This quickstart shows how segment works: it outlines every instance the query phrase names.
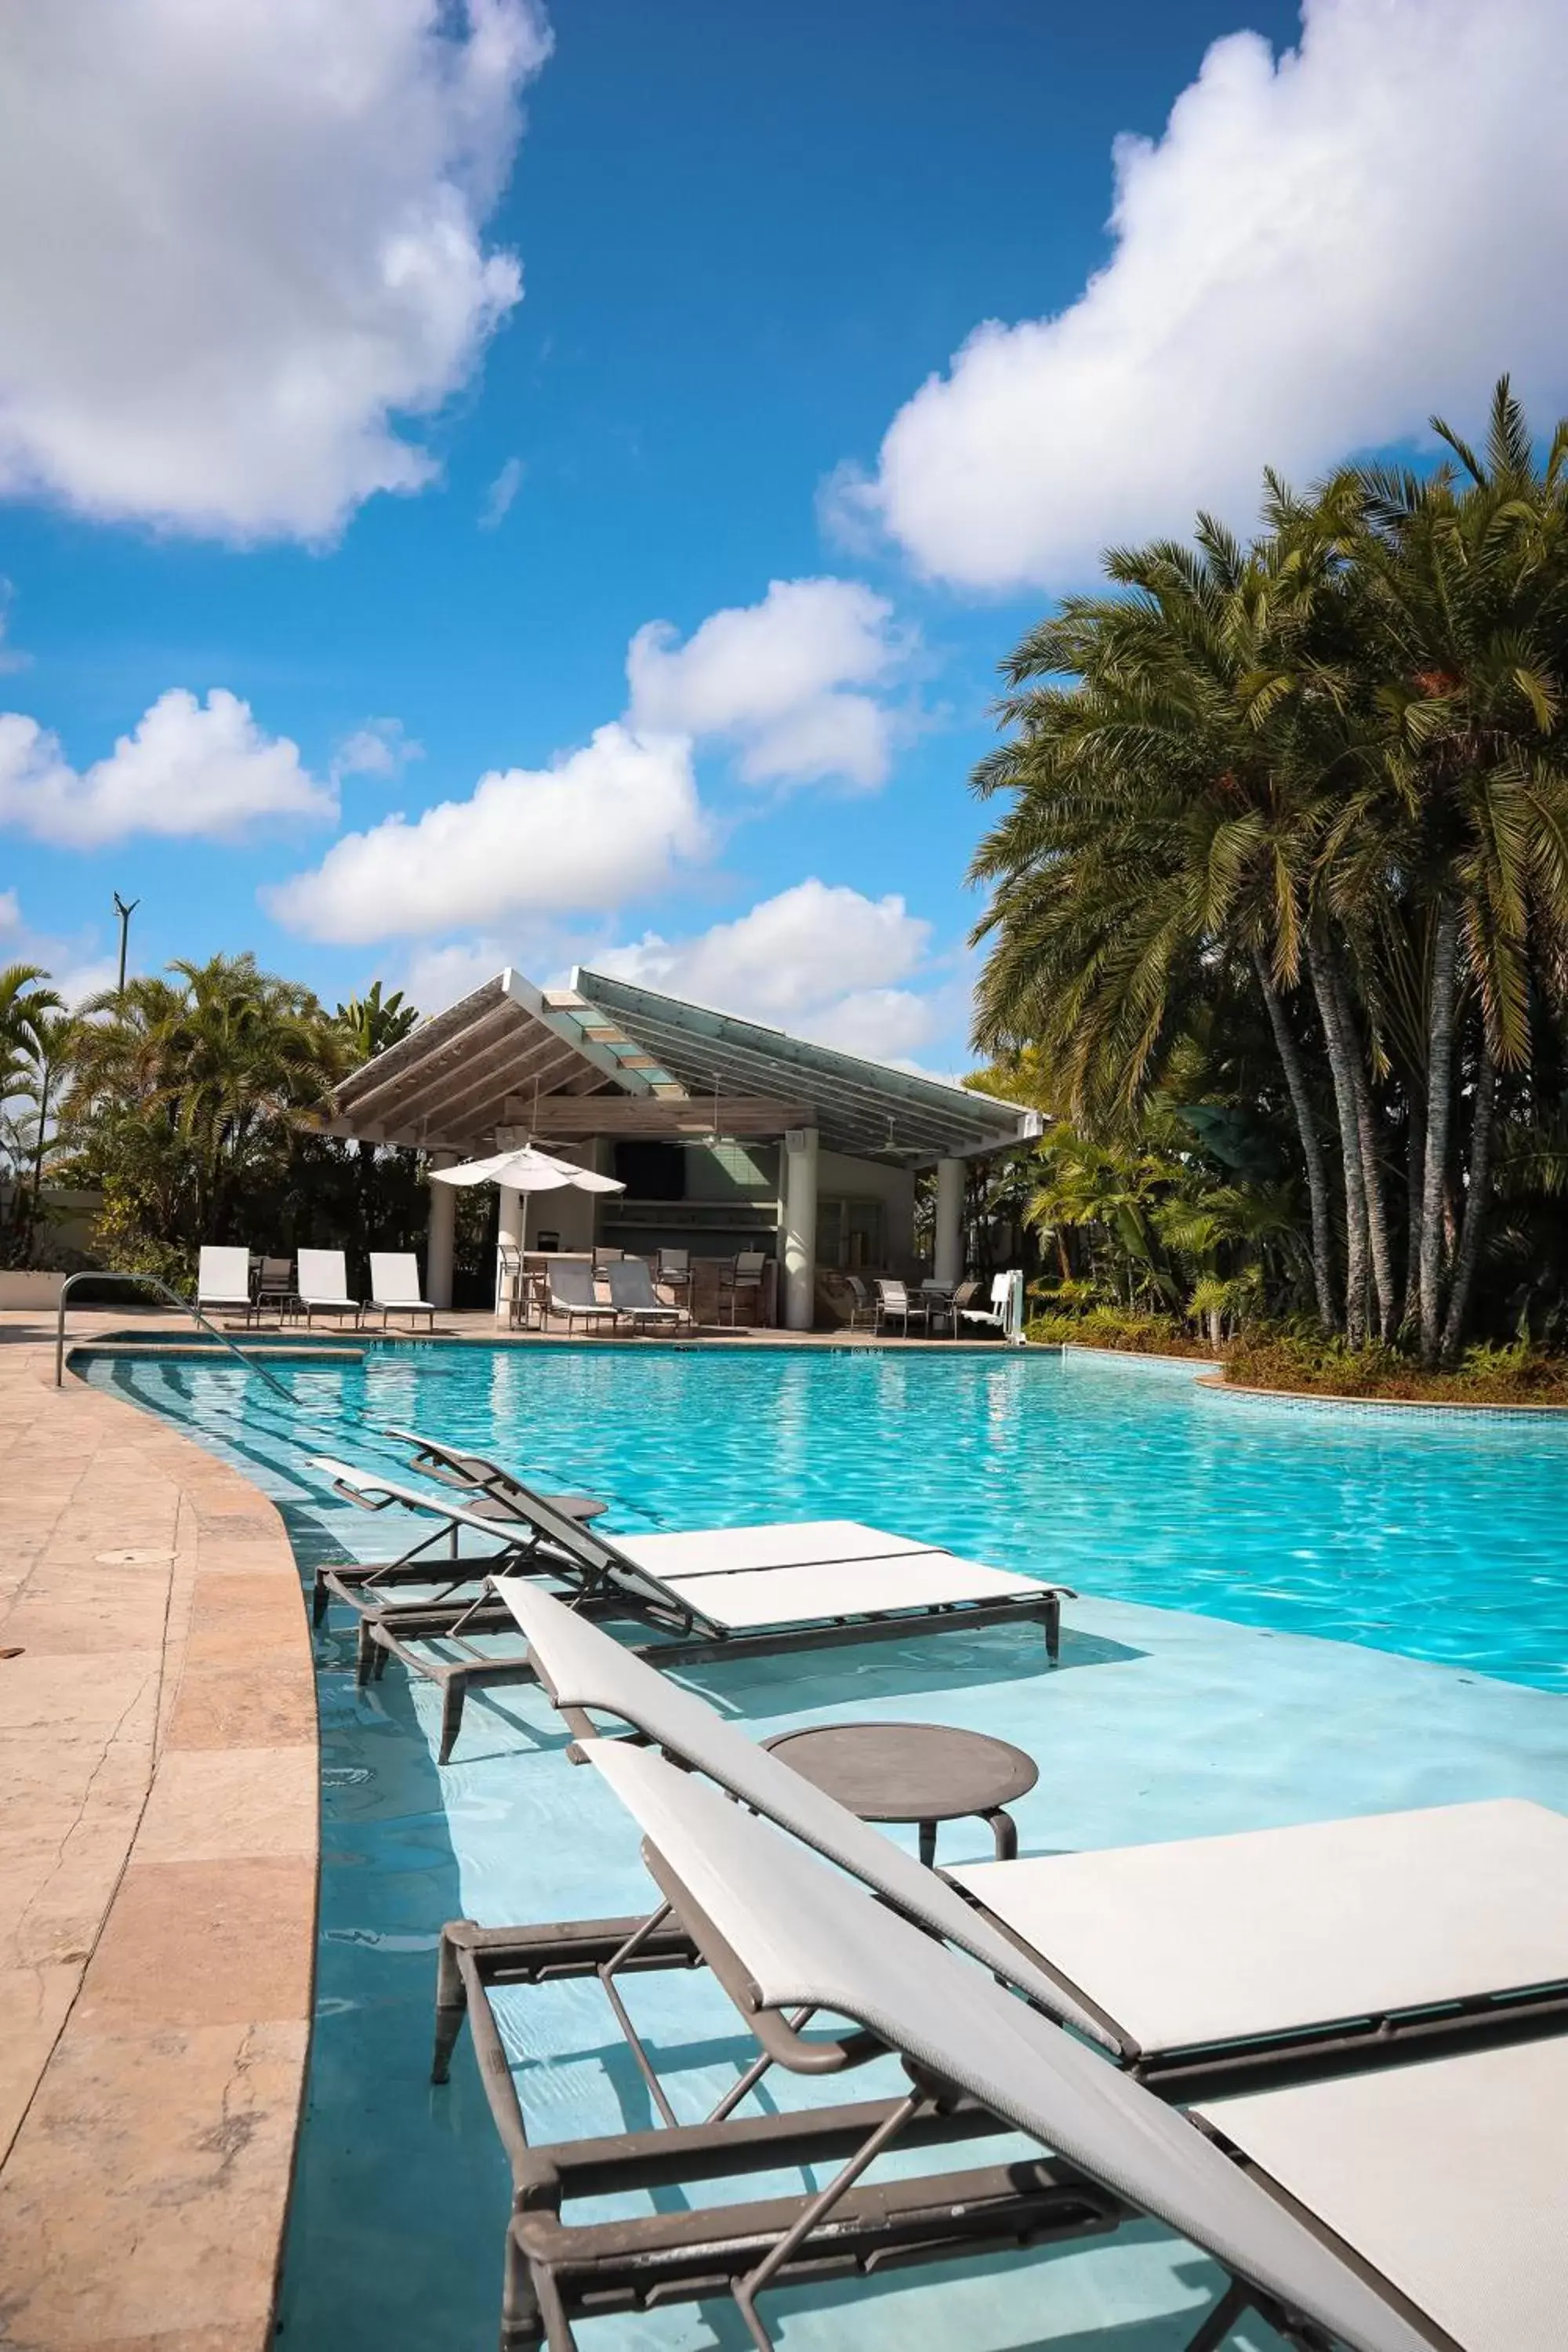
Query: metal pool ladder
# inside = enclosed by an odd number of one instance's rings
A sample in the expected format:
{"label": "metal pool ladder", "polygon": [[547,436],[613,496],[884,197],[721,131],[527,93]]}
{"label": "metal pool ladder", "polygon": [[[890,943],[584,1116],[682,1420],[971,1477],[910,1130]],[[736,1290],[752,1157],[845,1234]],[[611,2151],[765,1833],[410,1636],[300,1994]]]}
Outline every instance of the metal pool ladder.
{"label": "metal pool ladder", "polygon": [[227,1349],[247,1371],[255,1372],[292,1408],[298,1402],[291,1391],[257,1360],[247,1355],[222,1329],[209,1320],[195,1301],[184,1299],[159,1278],[150,1275],[87,1270],[67,1276],[61,1286],[58,1312],[54,1385],[62,1387],[67,1300],[73,1285],[85,1282],[132,1285],[153,1289]]}

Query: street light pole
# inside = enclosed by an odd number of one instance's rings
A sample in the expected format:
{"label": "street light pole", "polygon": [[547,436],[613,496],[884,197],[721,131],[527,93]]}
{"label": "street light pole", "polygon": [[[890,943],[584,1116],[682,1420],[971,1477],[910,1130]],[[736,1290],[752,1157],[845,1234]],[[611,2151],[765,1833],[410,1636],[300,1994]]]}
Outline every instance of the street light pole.
{"label": "street light pole", "polygon": [[113,904],[121,923],[117,993],[122,997],[125,985],[130,918],[140,903],[139,899],[126,904],[116,890],[113,894]]}

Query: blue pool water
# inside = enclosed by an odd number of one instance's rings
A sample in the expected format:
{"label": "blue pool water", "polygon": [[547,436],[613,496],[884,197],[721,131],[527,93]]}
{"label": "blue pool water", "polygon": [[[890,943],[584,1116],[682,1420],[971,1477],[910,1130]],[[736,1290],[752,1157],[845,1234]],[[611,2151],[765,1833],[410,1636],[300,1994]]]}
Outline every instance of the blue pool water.
{"label": "blue pool water", "polygon": [[[323,1557],[390,1557],[406,1528],[344,1507],[307,1464],[315,1451],[405,1465],[384,1428],[403,1423],[495,1453],[555,1485],[598,1489],[622,1528],[829,1514],[859,1517],[1081,1587],[1066,1617],[1061,1671],[1045,1673],[1037,1633],[1016,1628],[706,1665],[686,1678],[758,1736],[798,1722],[885,1715],[989,1729],[1035,1756],[1040,1782],[1015,1809],[1023,1853],[1092,1847],[1511,1793],[1568,1809],[1568,1580],[1559,1556],[1568,1423],[1300,1410],[1204,1395],[1183,1368],[931,1352],[691,1352],[647,1348],[389,1349],[359,1365],[282,1366],[298,1412],[228,1365],[86,1359],[87,1377],[167,1416],[246,1472],[281,1508],[303,1570]],[[436,1694],[394,1669],[368,1692],[354,1686],[349,1627],[333,1617],[319,1640],[323,1844],[316,2022],[281,2314],[280,2352],[479,2352],[494,2346],[509,2180],[465,2039],[447,2089],[426,2080],[437,1929],[458,1915],[490,1923],[637,1912],[650,1901],[635,1831],[598,1778],[568,1763],[563,1729],[536,1688],[513,1686],[471,1697],[455,1764],[436,1768]],[[782,2352],[1179,2352],[1218,2292],[1214,2266],[1152,2225],[1102,2242],[770,2297]],[[532,2135],[545,2140],[647,2125],[647,2097],[595,1987],[576,1983],[502,1997],[500,2021]],[[752,2052],[711,1982],[689,1977],[637,1979],[633,2007],[682,2115],[705,2113]],[[584,2352],[745,2352],[735,2311],[707,2306],[584,2325]],[[942,1832],[944,1862],[988,1852],[984,1828],[959,1822]],[[1232,2330],[1225,2352],[1283,2352],[1255,2318]],[[891,2089],[885,2063],[856,2081],[859,2096]]]}
{"label": "blue pool water", "polygon": [[466,1444],[556,1484],[610,1496],[610,1525],[626,1528],[830,1516],[858,1517],[1103,1595],[1373,1645],[1559,1690],[1568,1689],[1568,1419],[1337,1409],[1215,1395],[1194,1386],[1190,1368],[1068,1356],[878,1351],[689,1350],[643,1347],[404,1349],[369,1355],[363,1364],[287,1370],[313,1427],[304,1437],[266,1386],[225,1365],[98,1363],[92,1377],[279,1462],[319,1448],[384,1452],[372,1433],[402,1423]]}

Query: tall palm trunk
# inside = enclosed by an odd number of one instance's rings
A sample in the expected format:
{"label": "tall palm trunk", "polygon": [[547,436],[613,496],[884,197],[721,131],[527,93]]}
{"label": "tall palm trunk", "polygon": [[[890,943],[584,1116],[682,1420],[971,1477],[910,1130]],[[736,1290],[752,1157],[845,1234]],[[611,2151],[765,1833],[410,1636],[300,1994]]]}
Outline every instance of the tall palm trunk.
{"label": "tall palm trunk", "polygon": [[1345,1335],[1352,1345],[1362,1345],[1366,1336],[1367,1259],[1367,1207],[1353,1086],[1331,970],[1321,942],[1310,937],[1308,946],[1309,970],[1323,1029],[1334,1088],[1341,1140],[1346,1216]]}
{"label": "tall palm trunk", "polygon": [[1336,1327],[1332,1290],[1333,1273],[1331,1216],[1321,1140],[1307,1083],[1300,1050],[1263,954],[1255,948],[1252,958],[1295,1114],[1302,1150],[1310,1199],[1312,1242],[1312,1275],[1320,1320],[1326,1332]]}
{"label": "tall palm trunk", "polygon": [[1442,1340],[1442,1358],[1446,1364],[1456,1361],[1460,1351],[1469,1295],[1478,1262],[1489,1189],[1491,1140],[1496,1095],[1496,1066],[1487,1023],[1483,1011],[1472,1117],[1468,1191]]}
{"label": "tall palm trunk", "polygon": [[1445,1189],[1451,1117],[1453,1047],[1458,928],[1457,908],[1447,899],[1439,905],[1435,930],[1428,1024],[1426,1129],[1419,1262],[1420,1284],[1420,1338],[1422,1363],[1429,1369],[1437,1363],[1442,1338],[1441,1287]]}
{"label": "tall palm trunk", "polygon": [[1406,1183],[1407,1225],[1405,1291],[1401,1328],[1411,1333],[1418,1328],[1420,1294],[1420,1258],[1426,1140],[1426,1106],[1422,1096],[1414,1086],[1406,1086],[1408,1121],[1406,1139]]}
{"label": "tall palm trunk", "polygon": [[1335,957],[1331,972],[1354,1096],[1356,1128],[1366,1202],[1370,1255],[1378,1305],[1380,1336],[1386,1340],[1394,1337],[1397,1309],[1378,1139],[1367,1073],[1367,1063],[1342,968]]}

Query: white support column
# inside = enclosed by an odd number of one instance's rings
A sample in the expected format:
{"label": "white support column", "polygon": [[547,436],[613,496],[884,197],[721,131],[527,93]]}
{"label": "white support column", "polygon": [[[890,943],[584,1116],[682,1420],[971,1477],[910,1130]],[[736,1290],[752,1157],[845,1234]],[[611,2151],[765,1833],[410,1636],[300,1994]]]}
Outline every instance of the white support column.
{"label": "white support column", "polygon": [[956,1285],[963,1275],[963,1221],[965,1188],[965,1162],[959,1158],[945,1158],[937,1162],[936,1181],[933,1278],[940,1283]]}
{"label": "white support column", "polygon": [[501,1266],[504,1249],[521,1251],[522,1240],[525,1196],[513,1187],[499,1186],[498,1242],[495,1310],[497,1321],[506,1321],[509,1310],[508,1303],[503,1296]]}
{"label": "white support column", "polygon": [[790,1130],[784,1140],[783,1196],[784,1220],[781,1231],[784,1325],[789,1329],[810,1330],[814,1323],[819,1138],[816,1129]]}
{"label": "white support column", "polygon": [[[451,1307],[454,1255],[456,1191],[450,1184],[429,1183],[425,1294],[433,1306],[446,1311]],[[432,1154],[429,1168],[451,1165],[454,1154]]]}

